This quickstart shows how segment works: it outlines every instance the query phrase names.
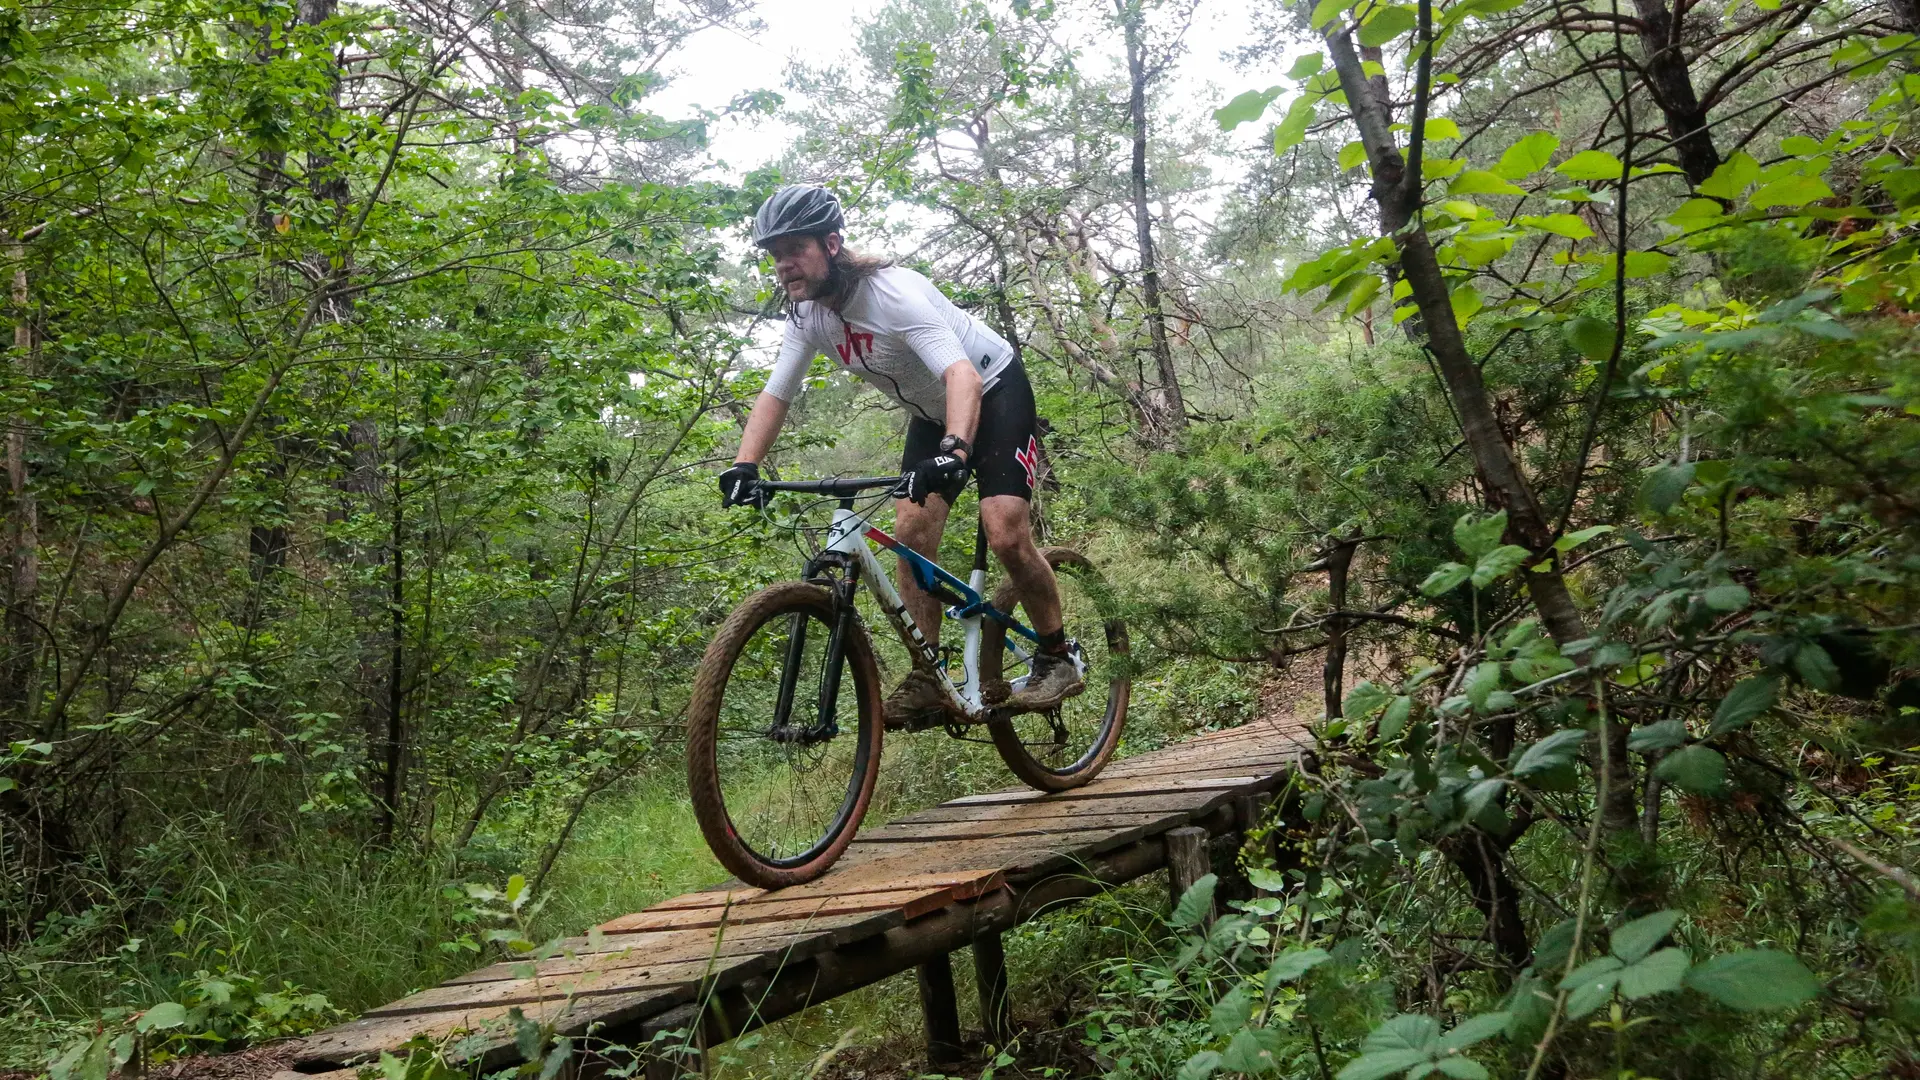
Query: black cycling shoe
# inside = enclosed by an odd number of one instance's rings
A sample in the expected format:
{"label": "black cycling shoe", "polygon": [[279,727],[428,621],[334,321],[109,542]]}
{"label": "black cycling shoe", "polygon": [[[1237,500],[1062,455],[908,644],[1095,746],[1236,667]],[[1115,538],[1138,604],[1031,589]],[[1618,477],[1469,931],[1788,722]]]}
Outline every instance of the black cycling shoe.
{"label": "black cycling shoe", "polygon": [[1085,687],[1070,656],[1038,651],[1033,659],[1030,673],[1022,690],[1006,701],[1009,708],[1019,711],[1044,711],[1057,708],[1067,699],[1083,692]]}
{"label": "black cycling shoe", "polygon": [[915,667],[883,702],[883,717],[886,730],[915,730],[944,721],[949,711],[947,697],[935,676],[923,668]]}

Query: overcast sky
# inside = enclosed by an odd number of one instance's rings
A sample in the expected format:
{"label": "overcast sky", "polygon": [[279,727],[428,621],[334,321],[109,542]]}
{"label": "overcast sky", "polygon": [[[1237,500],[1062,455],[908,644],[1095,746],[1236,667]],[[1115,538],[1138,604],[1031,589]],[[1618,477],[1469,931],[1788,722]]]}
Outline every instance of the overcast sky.
{"label": "overcast sky", "polygon": [[[817,66],[823,59],[852,57],[855,24],[882,6],[885,0],[763,0],[757,12],[767,28],[752,37],[726,30],[709,30],[693,37],[681,53],[672,83],[650,97],[651,106],[668,119],[691,114],[695,106],[718,110],[743,92],[768,88],[795,100],[782,81],[789,60],[804,56]],[[1168,81],[1158,88],[1163,105],[1198,117],[1243,90],[1274,85],[1286,66],[1284,62],[1245,71],[1235,70],[1222,54],[1245,43],[1248,0],[1204,0],[1186,37],[1187,51]],[[722,121],[711,130],[711,152],[719,176],[734,178],[779,156],[797,132],[794,127],[775,118],[754,122]],[[1082,46],[1083,64],[1094,69],[1117,44],[1108,26],[1085,26],[1068,35]],[[1261,139],[1264,125],[1245,125],[1235,133],[1235,141],[1251,147]]]}

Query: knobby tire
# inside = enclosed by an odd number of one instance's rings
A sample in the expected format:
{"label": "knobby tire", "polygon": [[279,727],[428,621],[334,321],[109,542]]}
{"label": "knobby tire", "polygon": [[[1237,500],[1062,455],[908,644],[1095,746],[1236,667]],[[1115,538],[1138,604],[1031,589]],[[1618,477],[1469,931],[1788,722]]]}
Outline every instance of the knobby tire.
{"label": "knobby tire", "polygon": [[748,885],[771,889],[799,884],[820,876],[842,855],[856,833],[871,800],[879,772],[883,731],[881,682],[871,642],[856,617],[845,645],[845,674],[851,675],[858,709],[858,731],[840,733],[866,743],[865,769],[849,786],[854,795],[828,836],[815,846],[803,864],[781,865],[764,860],[740,838],[726,807],[718,757],[721,711],[728,679],[745,646],[766,623],[801,613],[819,618],[818,631],[825,632],[836,616],[832,594],[824,587],[801,582],[774,585],[751,596],[730,614],[710,643],[699,666],[688,709],[687,763],[690,795],[697,822],[711,850],[723,866]]}

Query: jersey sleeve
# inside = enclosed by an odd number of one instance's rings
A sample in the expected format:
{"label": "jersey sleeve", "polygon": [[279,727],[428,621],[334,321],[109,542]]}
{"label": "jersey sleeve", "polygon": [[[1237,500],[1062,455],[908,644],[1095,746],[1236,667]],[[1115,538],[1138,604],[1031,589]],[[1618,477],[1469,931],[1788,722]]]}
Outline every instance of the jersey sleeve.
{"label": "jersey sleeve", "polygon": [[[936,376],[942,376],[954,364],[970,360],[963,342],[932,301],[916,289],[899,289],[894,298],[896,304],[894,330],[908,345],[925,366]],[[930,290],[935,287],[926,282],[925,288]]]}
{"label": "jersey sleeve", "polygon": [[764,388],[767,393],[784,402],[791,403],[799,395],[817,349],[813,344],[809,334],[802,328],[798,316],[790,315],[786,322],[780,350]]}

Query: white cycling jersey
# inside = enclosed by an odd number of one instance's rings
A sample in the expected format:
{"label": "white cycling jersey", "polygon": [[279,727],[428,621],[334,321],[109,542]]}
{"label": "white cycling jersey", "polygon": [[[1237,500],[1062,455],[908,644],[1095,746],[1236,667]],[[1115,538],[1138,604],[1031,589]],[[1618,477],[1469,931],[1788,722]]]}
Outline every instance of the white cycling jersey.
{"label": "white cycling jersey", "polygon": [[923,275],[904,268],[887,267],[866,278],[838,314],[819,302],[796,302],[788,319],[781,350],[764,389],[787,403],[797,398],[814,355],[828,355],[906,408],[911,415],[945,423],[945,373],[953,364],[969,360],[982,375],[983,391],[991,389],[1015,355],[1010,344],[980,320],[957,307]]}

